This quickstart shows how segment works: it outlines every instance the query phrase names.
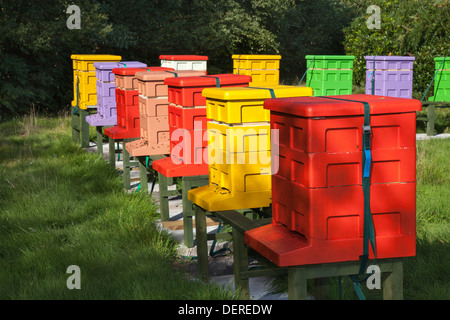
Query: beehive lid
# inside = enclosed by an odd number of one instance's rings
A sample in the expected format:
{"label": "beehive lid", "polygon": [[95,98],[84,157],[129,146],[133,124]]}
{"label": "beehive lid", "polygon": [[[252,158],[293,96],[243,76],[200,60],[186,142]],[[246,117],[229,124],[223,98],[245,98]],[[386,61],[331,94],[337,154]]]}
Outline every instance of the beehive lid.
{"label": "beehive lid", "polygon": [[267,99],[272,97],[271,93],[272,91],[276,98],[291,97],[309,96],[313,94],[312,88],[308,87],[304,87],[281,85],[276,86],[246,87],[217,88],[207,88],[202,91],[202,95],[208,99],[225,100],[236,100]]}
{"label": "beehive lid", "polygon": [[232,54],[232,59],[245,60],[279,60],[281,59],[281,55],[260,55],[242,54],[234,54],[233,56]]}
{"label": "beehive lid", "polygon": [[159,58],[161,60],[183,61],[206,61],[208,60],[208,56],[194,55],[160,55]]}
{"label": "beehive lid", "polygon": [[[370,106],[370,114],[385,114],[400,113],[420,111],[422,105],[419,100],[402,98],[380,96],[360,94],[355,95],[344,95],[324,97],[301,97],[274,99],[267,99],[264,103],[264,108],[272,111],[290,115],[305,117],[323,117],[346,116],[355,116],[364,115],[364,105],[360,102],[368,102]],[[342,100],[330,99],[330,98],[336,98]],[[344,100],[353,100],[351,101],[342,101]]]}
{"label": "beehive lid", "polygon": [[[435,64],[436,62],[435,69],[443,69],[447,70],[450,69],[450,57],[436,57],[435,59],[434,57]],[[443,64],[443,60],[445,59],[445,61]]]}
{"label": "beehive lid", "polygon": [[355,56],[351,55],[309,55],[305,56],[306,61],[307,60],[315,59],[316,60],[354,60],[355,58]]}
{"label": "beehive lid", "polygon": [[100,54],[75,54],[71,55],[71,59],[73,59],[85,61],[117,61],[122,59],[122,57],[118,55]]}
{"label": "beehive lid", "polygon": [[217,85],[216,79],[220,80],[219,81],[220,85],[228,85],[247,84],[252,81],[251,76],[246,75],[224,74],[218,74],[214,75],[207,75],[201,76],[187,77],[169,78],[165,79],[165,84],[172,87],[208,87]]}
{"label": "beehive lid", "polygon": [[182,70],[177,70],[179,71],[164,71],[142,72],[137,72],[135,75],[137,79],[145,81],[159,81],[163,80],[167,78],[178,77],[200,76],[208,74],[204,71]]}
{"label": "beehive lid", "polygon": [[131,67],[136,68],[147,67],[147,64],[137,61],[123,61],[119,62],[95,62],[93,66],[97,69],[104,70],[111,70],[115,68],[124,68]]}
{"label": "beehive lid", "polygon": [[138,72],[142,72],[159,71],[172,71],[175,69],[164,67],[154,66],[152,67],[132,68],[126,68],[122,67],[113,69],[112,72],[115,74],[127,76],[125,75],[134,75]]}
{"label": "beehive lid", "polygon": [[[414,61],[415,59],[415,57],[409,56],[375,56],[375,62],[376,61]],[[368,60],[373,61],[374,57],[374,56],[365,56],[365,59]]]}

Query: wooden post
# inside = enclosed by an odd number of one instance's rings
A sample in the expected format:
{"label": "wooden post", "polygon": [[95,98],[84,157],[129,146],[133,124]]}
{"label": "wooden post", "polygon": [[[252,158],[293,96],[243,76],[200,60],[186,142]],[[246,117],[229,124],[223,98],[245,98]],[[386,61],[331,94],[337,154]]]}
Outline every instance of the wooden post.
{"label": "wooden post", "polygon": [[103,157],[103,127],[101,126],[97,126],[96,129],[96,133],[97,149],[97,153],[98,155]]}
{"label": "wooden post", "polygon": [[109,145],[109,161],[110,165],[114,168],[116,167],[115,158],[115,141],[113,138],[109,137],[108,141]]}
{"label": "wooden post", "polygon": [[89,147],[89,125],[86,121],[86,116],[90,115],[89,114],[89,110],[79,109],[80,119],[80,124],[81,144],[81,148],[85,148]]}
{"label": "wooden post", "polygon": [[288,269],[288,300],[307,300],[307,278],[303,267],[292,267]]}
{"label": "wooden post", "polygon": [[197,252],[198,270],[199,278],[202,280],[207,282],[209,280],[208,263],[207,226],[206,228],[206,211],[202,208],[196,205],[195,206],[195,216],[196,236]]}
{"label": "wooden post", "polygon": [[435,118],[435,104],[430,104],[428,105],[427,118],[427,136],[434,136]]}
{"label": "wooden post", "polygon": [[383,300],[403,300],[403,264],[402,259],[397,259],[392,262],[392,272],[388,273],[388,274],[383,283]]}
{"label": "wooden post", "polygon": [[139,166],[140,186],[140,191],[143,192],[148,193],[148,182],[147,171],[146,160],[146,156],[140,156],[136,158],[138,158]]}
{"label": "wooden post", "polygon": [[130,164],[130,155],[125,146],[127,142],[131,141],[129,140],[131,139],[123,139],[122,141],[122,145],[123,165],[123,175],[124,187],[126,190],[130,189],[130,169],[131,171]]}
{"label": "wooden post", "polygon": [[201,176],[188,176],[182,177],[182,193],[183,215],[184,241],[185,245],[190,248],[194,246],[193,231],[193,223],[194,209],[193,204],[188,198],[188,191],[195,188],[209,184],[209,175],[203,175]]}
{"label": "wooden post", "polygon": [[72,114],[71,119],[72,137],[72,141],[77,144],[81,143],[80,142],[80,116],[78,112],[74,113],[74,109],[73,106],[71,112]]}
{"label": "wooden post", "polygon": [[244,300],[248,300],[250,298],[249,279],[248,277],[243,277],[241,273],[248,270],[248,251],[244,241],[244,234],[233,227],[232,229],[233,241],[233,248],[234,270],[234,274],[235,288],[238,292],[240,299]]}

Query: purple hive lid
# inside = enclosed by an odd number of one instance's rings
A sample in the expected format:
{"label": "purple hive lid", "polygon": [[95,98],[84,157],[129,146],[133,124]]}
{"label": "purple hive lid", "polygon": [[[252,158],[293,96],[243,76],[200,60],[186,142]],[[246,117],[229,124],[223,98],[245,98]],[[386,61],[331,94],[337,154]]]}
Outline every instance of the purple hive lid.
{"label": "purple hive lid", "polygon": [[[414,61],[415,59],[415,57],[409,56],[375,56],[375,61]],[[373,60],[374,56],[365,56],[365,59],[368,60]]]}
{"label": "purple hive lid", "polygon": [[97,62],[93,64],[95,69],[110,70],[111,70],[115,68],[133,67],[139,67],[137,68],[143,67],[147,67],[147,64],[137,61],[122,61],[118,62]]}

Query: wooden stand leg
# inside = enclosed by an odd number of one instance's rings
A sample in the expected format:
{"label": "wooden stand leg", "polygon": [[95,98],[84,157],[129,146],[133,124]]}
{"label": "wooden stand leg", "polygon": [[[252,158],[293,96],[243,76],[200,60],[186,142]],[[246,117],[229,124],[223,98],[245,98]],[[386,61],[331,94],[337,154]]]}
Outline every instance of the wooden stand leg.
{"label": "wooden stand leg", "polygon": [[98,155],[103,157],[103,127],[101,126],[97,126],[96,129],[96,133],[97,149],[97,153]]}
{"label": "wooden stand leg", "polygon": [[307,278],[303,268],[299,267],[293,267],[288,269],[288,296],[289,300],[307,300]]}
{"label": "wooden stand leg", "polygon": [[143,192],[148,193],[148,179],[147,174],[146,157],[144,156],[140,156],[139,158],[138,156],[139,166],[140,186],[140,191]]}
{"label": "wooden stand leg", "polygon": [[115,140],[110,137],[109,137],[108,141],[109,145],[109,161],[110,165],[114,168],[116,167],[115,154]]}
{"label": "wooden stand leg", "polygon": [[248,277],[243,277],[241,273],[247,271],[248,267],[248,251],[244,241],[244,237],[243,233],[236,230],[236,228],[232,228],[233,242],[233,248],[234,270],[234,274],[235,288],[238,292],[240,299],[244,300],[248,300],[250,298],[249,279]]}
{"label": "wooden stand leg", "polygon": [[123,139],[122,151],[123,159],[123,175],[124,187],[126,190],[130,189],[130,155],[125,146],[127,144],[126,143],[130,141],[129,139]]}
{"label": "wooden stand leg", "polygon": [[77,144],[81,143],[80,142],[80,116],[78,112],[77,111],[74,115],[73,108],[72,109],[71,123],[72,133],[72,141]]}
{"label": "wooden stand leg", "polygon": [[159,192],[160,206],[161,220],[164,221],[168,221],[170,217],[169,214],[169,202],[168,197],[169,199],[168,186],[168,181],[167,177],[166,177],[160,173],[158,173]]}
{"label": "wooden stand leg", "polygon": [[182,193],[183,215],[184,241],[185,246],[190,248],[194,246],[193,231],[193,220],[194,210],[192,202],[188,200],[188,191],[191,190],[191,183],[186,177],[182,177]]}
{"label": "wooden stand leg", "polygon": [[194,246],[193,231],[193,225],[194,207],[192,202],[188,198],[188,191],[195,188],[209,184],[209,175],[203,175],[201,176],[194,176],[182,177],[182,193],[183,215],[184,239],[184,245],[190,248]]}
{"label": "wooden stand leg", "polygon": [[434,136],[435,115],[435,106],[434,104],[430,104],[428,105],[427,118],[427,136]]}
{"label": "wooden stand leg", "polygon": [[86,121],[86,117],[89,116],[89,110],[79,109],[80,119],[80,123],[81,143],[81,148],[85,148],[89,147],[89,125]]}
{"label": "wooden stand leg", "polygon": [[388,274],[383,283],[383,300],[403,300],[403,263],[401,259],[398,259],[392,262],[392,271]]}
{"label": "wooden stand leg", "polygon": [[206,211],[199,206],[195,205],[195,218],[196,234],[197,254],[198,268],[199,278],[203,281],[209,281],[208,262],[207,237],[206,216]]}

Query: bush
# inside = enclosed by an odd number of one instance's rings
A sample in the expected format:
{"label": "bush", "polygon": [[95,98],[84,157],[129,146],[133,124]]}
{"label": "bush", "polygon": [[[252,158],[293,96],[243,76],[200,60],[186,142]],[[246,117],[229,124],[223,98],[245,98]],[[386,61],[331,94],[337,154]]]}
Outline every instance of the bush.
{"label": "bush", "polygon": [[[447,38],[450,24],[449,5],[448,1],[424,0],[405,1],[397,0],[374,0],[369,3],[379,6],[381,10],[381,29],[369,29],[365,23],[371,14],[365,12],[369,4],[356,0],[341,1],[351,8],[357,16],[348,27],[344,29],[345,37],[344,47],[347,54],[355,56],[354,73],[355,83],[361,85],[365,84],[365,61],[364,56],[373,55],[408,55],[415,56],[413,89],[415,97],[421,99],[433,77],[435,68],[434,58],[448,55],[450,51],[450,45]],[[431,86],[427,96],[433,95],[433,91]]]}

